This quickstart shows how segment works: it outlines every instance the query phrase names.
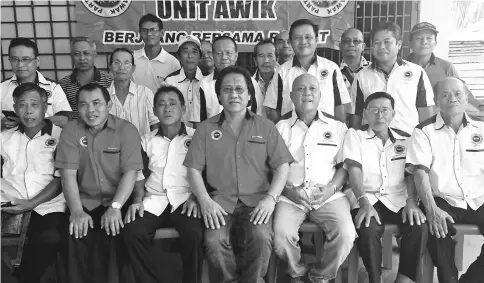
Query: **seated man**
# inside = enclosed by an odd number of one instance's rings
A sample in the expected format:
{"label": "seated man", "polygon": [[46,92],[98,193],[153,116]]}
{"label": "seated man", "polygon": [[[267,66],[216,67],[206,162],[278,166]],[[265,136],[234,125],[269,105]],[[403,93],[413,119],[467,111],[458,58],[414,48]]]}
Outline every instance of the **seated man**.
{"label": "seated man", "polygon": [[351,217],[349,199],[339,190],[346,183],[347,171],[342,166],[341,150],[347,129],[346,125],[336,120],[331,116],[318,110],[321,94],[318,79],[310,74],[304,74],[297,77],[293,82],[290,96],[295,107],[290,118],[280,121],[276,126],[295,160],[290,166],[290,170],[281,201],[276,206],[274,221],[274,244],[277,255],[288,262],[288,271],[292,283],[302,282],[308,266],[301,262],[301,250],[298,244],[299,237],[298,232],[300,226],[306,219],[317,224],[324,232],[326,236],[323,255],[309,272],[309,279],[313,282],[328,282],[335,277],[340,266],[349,254],[356,236],[356,232]]}
{"label": "seated man", "polygon": [[[138,170],[143,169],[141,154],[141,143],[137,128],[127,121],[109,114],[111,105],[109,92],[97,83],[88,83],[79,89],[77,96],[80,119],[69,122],[64,128],[60,139],[55,166],[61,169],[62,186],[69,210],[69,223],[64,224],[62,237],[66,244],[63,248],[64,257],[67,267],[67,279],[69,283],[102,282],[110,282],[117,276],[115,263],[116,247],[116,235],[120,234],[123,223],[121,209],[131,194],[136,180]],[[123,250],[118,249],[118,253]]]}
{"label": "seated man", "polygon": [[3,160],[1,186],[2,213],[17,214],[32,210],[30,224],[27,232],[28,242],[24,247],[22,264],[15,274],[19,283],[39,282],[47,267],[53,263],[59,250],[60,234],[60,224],[64,217],[65,201],[61,192],[60,179],[55,170],[53,160],[55,151],[58,144],[61,129],[53,124],[50,120],[44,118],[47,108],[48,94],[43,88],[33,83],[24,83],[16,88],[13,92],[13,106],[20,122],[17,127],[3,132],[1,136],[1,156]]}
{"label": "seated man", "polygon": [[435,102],[441,112],[415,127],[407,155],[407,170],[414,174],[416,189],[426,211],[430,233],[427,245],[428,250],[437,269],[439,283],[472,283],[483,282],[484,252],[483,244],[480,255],[470,266],[465,274],[458,280],[458,272],[454,262],[455,248],[455,241],[450,237],[456,233],[453,223],[473,224],[478,226],[482,235],[484,235],[484,145],[483,141],[484,131],[484,122],[472,120],[465,112],[465,108],[468,101],[468,90],[464,82],[457,78],[449,77],[436,83],[434,87]]}
{"label": "seated man", "polygon": [[417,264],[425,249],[425,243],[428,227],[424,224],[425,217],[416,204],[417,197],[412,177],[405,174],[405,159],[409,134],[389,126],[395,114],[395,100],[391,95],[384,92],[375,92],[366,98],[363,115],[369,124],[360,130],[349,129],[344,142],[343,155],[345,166],[348,170],[351,188],[357,199],[353,199],[353,207],[357,207],[352,212],[359,237],[357,239],[358,248],[368,273],[370,283],[381,283],[382,248],[381,241],[386,223],[398,224],[403,237],[401,242],[399,271],[395,282],[399,283],[416,281]]}
{"label": "seated man", "polygon": [[[263,282],[262,278],[266,273],[272,249],[272,213],[285,183],[289,168],[288,163],[294,161],[273,123],[247,109],[250,99],[256,94],[249,72],[239,67],[227,67],[221,71],[215,85],[215,90],[223,109],[221,113],[199,124],[195,133],[184,163],[188,170],[188,176],[191,187],[198,200],[206,227],[205,234],[205,243],[208,261],[213,266],[217,279],[212,282]],[[233,243],[241,243],[242,256],[236,261],[230,232],[235,223],[243,231],[237,236]],[[272,182],[269,184],[268,173],[274,172]],[[206,171],[206,186],[202,177],[202,171]]]}
{"label": "seated man", "polygon": [[182,165],[190,144],[194,130],[184,125],[182,118],[186,110],[184,97],[180,90],[172,86],[163,86],[158,89],[154,99],[154,113],[161,122],[161,126],[156,130],[142,137],[142,153],[144,165],[144,176],[140,172],[133,195],[133,204],[129,207],[125,220],[125,227],[122,235],[135,276],[136,282],[151,283],[163,282],[163,270],[159,269],[156,256],[157,251],[152,248],[150,244],[158,227],[162,226],[174,227],[180,233],[181,247],[181,254],[183,265],[183,283],[200,283],[203,260],[203,228],[196,199],[191,192],[187,176],[187,168]]}

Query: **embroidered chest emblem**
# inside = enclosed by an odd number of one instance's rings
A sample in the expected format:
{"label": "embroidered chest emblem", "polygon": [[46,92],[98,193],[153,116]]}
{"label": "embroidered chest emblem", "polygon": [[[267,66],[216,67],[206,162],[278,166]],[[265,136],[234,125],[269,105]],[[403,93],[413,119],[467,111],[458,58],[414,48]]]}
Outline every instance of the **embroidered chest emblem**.
{"label": "embroidered chest emblem", "polygon": [[86,147],[87,147],[87,138],[88,137],[85,136],[81,137],[79,141],[81,146]]}
{"label": "embroidered chest emblem", "polygon": [[192,140],[191,139],[187,139],[184,143],[185,148],[188,149],[190,146]]}
{"label": "embroidered chest emblem", "polygon": [[45,143],[45,145],[51,147],[55,147],[57,144],[57,139],[52,137],[52,138],[47,139]]}
{"label": "embroidered chest emblem", "polygon": [[483,140],[483,139],[482,135],[478,134],[479,133],[474,133],[473,135],[472,133],[471,140],[472,144],[477,145],[481,144]]}
{"label": "embroidered chest emblem", "polygon": [[219,130],[214,130],[213,132],[212,130],[211,137],[212,139],[217,141],[221,139],[222,137],[222,132]]}
{"label": "embroidered chest emblem", "polygon": [[410,71],[406,71],[404,74],[404,78],[407,79],[411,79],[413,75],[414,74]]}
{"label": "embroidered chest emblem", "polygon": [[326,140],[331,140],[333,136],[334,135],[330,132],[328,131],[323,134],[323,135]]}
{"label": "embroidered chest emblem", "polygon": [[405,153],[406,148],[402,145],[395,145],[394,150],[395,154],[397,155],[401,155]]}

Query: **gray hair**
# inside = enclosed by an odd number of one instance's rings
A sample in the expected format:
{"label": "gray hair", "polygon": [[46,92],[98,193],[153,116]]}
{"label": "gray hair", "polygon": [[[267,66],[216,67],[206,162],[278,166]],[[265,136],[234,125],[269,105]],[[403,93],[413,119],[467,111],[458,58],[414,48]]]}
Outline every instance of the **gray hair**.
{"label": "gray hair", "polygon": [[71,42],[71,50],[73,50],[73,45],[74,47],[75,43],[82,42],[87,42],[97,53],[96,46],[96,42],[91,39],[85,36],[76,36],[78,37],[74,37]]}

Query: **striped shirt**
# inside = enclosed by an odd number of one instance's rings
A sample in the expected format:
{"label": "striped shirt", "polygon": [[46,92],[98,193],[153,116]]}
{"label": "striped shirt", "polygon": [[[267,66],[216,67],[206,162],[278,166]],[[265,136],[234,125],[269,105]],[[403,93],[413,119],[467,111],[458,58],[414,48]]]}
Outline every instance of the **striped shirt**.
{"label": "striped shirt", "polygon": [[141,137],[151,132],[150,126],[159,123],[159,119],[153,114],[153,105],[154,95],[150,89],[141,85],[137,85],[131,81],[129,86],[128,95],[123,105],[116,95],[115,91],[114,82],[109,86],[108,91],[111,96],[112,106],[108,113],[131,122],[138,130]]}
{"label": "striped shirt", "polygon": [[[77,69],[73,69],[75,70],[69,75],[61,79],[59,83],[66,95],[68,101],[72,110],[72,119],[78,119],[79,115],[76,98],[77,91],[81,88],[81,84],[76,80]],[[100,71],[94,66],[94,75],[93,82],[95,82],[107,89],[111,84],[113,80],[112,76],[110,74]]]}

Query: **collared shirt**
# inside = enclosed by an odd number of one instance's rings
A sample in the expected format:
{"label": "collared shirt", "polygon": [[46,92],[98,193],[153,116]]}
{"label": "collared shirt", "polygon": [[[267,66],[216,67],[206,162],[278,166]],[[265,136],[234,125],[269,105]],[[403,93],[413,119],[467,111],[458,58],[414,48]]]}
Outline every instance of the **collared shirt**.
{"label": "collared shirt", "polygon": [[[313,190],[319,190],[316,186],[317,184],[326,185],[333,179],[337,169],[341,167],[343,162],[341,153],[344,139],[347,129],[346,125],[336,120],[331,116],[318,110],[317,117],[313,121],[309,127],[301,120],[297,116],[294,110],[291,117],[287,119],[279,121],[276,126],[295,161],[290,164],[290,170],[286,184],[287,189],[302,186],[309,199],[313,199]],[[316,209],[329,202],[344,196],[343,192],[337,192],[322,204],[313,206]],[[307,210],[304,206],[296,204],[285,197],[281,197],[282,200],[298,207],[303,210]]]}
{"label": "collared shirt", "polygon": [[278,131],[272,122],[247,110],[245,118],[238,137],[235,136],[230,126],[225,120],[224,112],[205,121],[198,125],[183,165],[189,168],[193,168],[200,171],[206,170],[207,190],[215,201],[227,212],[232,214],[239,199],[249,207],[255,207],[260,200],[265,196],[270,187],[268,173],[285,163],[291,163],[293,159]]}
{"label": "collared shirt", "polygon": [[[143,201],[144,209],[149,212],[157,216],[161,215],[166,208],[168,204],[171,204],[171,213],[175,210],[189,198],[192,192],[188,181],[187,170],[183,163],[192,139],[195,129],[187,127],[183,124],[178,135],[171,140],[164,136],[161,127],[144,136],[141,141],[143,151],[142,156],[147,156],[144,159],[144,168],[149,170],[145,186],[146,193]],[[137,180],[141,180],[146,177],[140,172]]]}
{"label": "collared shirt", "polygon": [[[37,71],[37,75],[35,83],[47,91],[48,95],[48,99],[47,101],[48,105],[45,117],[50,117],[56,115],[70,116],[72,111],[65,94],[60,85],[56,83],[45,78],[41,73]],[[13,105],[14,103],[12,93],[13,95],[14,90],[19,84],[15,74],[13,77],[1,83],[0,90],[1,88],[1,111],[14,111]],[[0,115],[3,117],[3,114]]]}
{"label": "collared shirt", "polygon": [[[354,75],[360,71],[362,69],[369,66],[369,62],[363,57],[365,56],[361,56],[360,64],[358,68],[356,70],[352,70],[343,59],[339,67],[343,76],[344,81],[349,94],[352,102],[356,99],[353,97],[351,97],[351,86],[354,80]],[[352,113],[352,104],[350,103],[345,105],[345,112],[348,113]]]}
{"label": "collared shirt", "polygon": [[[79,80],[78,82],[76,77],[77,69],[73,69],[75,70],[69,75],[61,79],[59,83],[66,95],[68,101],[72,110],[72,119],[79,119],[79,114],[77,106],[76,96],[77,92],[81,87]],[[107,89],[111,84],[114,78],[110,74],[100,71],[94,66],[94,73],[93,82],[95,82]]]}
{"label": "collared shirt", "polygon": [[[259,87],[264,98],[265,98],[267,90],[270,86],[274,78],[277,78],[277,69],[276,67],[274,74],[268,82],[267,81],[266,83],[260,74],[260,72],[258,68],[252,77],[257,83],[257,84]],[[266,86],[267,84],[267,88]]]}
{"label": "collared shirt", "polygon": [[466,113],[462,124],[457,134],[445,124],[440,113],[419,124],[414,130],[410,142],[406,160],[407,164],[406,170],[412,173],[416,169],[423,169],[428,173],[432,191],[437,191],[443,194],[446,201],[454,207],[466,209],[468,204],[473,210],[477,210],[484,202],[484,122],[472,120]]}
{"label": "collared shirt", "polygon": [[[429,61],[424,68],[426,72],[432,86],[434,86],[438,81],[443,79],[447,77],[458,77],[458,73],[452,63],[441,58],[437,57],[432,53]],[[418,61],[414,53],[410,53],[407,60],[418,65]]]}
{"label": "collared shirt", "polygon": [[[26,135],[22,123],[16,128],[1,132],[1,155],[4,163],[2,168],[3,176],[1,180],[1,196],[2,202],[20,199],[30,200],[37,196],[55,177],[61,177],[55,169],[53,160],[61,132],[61,128],[54,126],[50,120],[46,120],[45,126],[31,139]],[[54,212],[64,212],[66,206],[63,194],[62,193],[52,199],[41,204],[33,210],[42,215]]]}
{"label": "collared shirt", "polygon": [[[359,167],[362,171],[362,184],[366,195],[373,206],[379,200],[390,210],[396,213],[406,204],[407,194],[407,187],[405,177],[405,163],[408,146],[408,140],[409,134],[400,130],[389,128],[389,139],[383,144],[381,139],[378,138],[373,130],[367,125],[360,130],[350,129],[345,138],[343,150],[344,167],[354,166]],[[353,207],[359,207],[357,203],[356,198],[350,197]]]}
{"label": "collared shirt", "polygon": [[133,52],[135,60],[136,69],[133,75],[133,80],[136,84],[146,86],[155,94],[158,88],[166,83],[165,80],[168,75],[181,68],[179,61],[177,59],[162,48],[158,56],[150,60],[147,56],[144,48],[142,48]]}
{"label": "collared shirt", "polygon": [[334,114],[334,107],[345,104],[350,103],[351,101],[342,76],[337,64],[325,58],[315,55],[308,71],[304,69],[296,57],[284,63],[279,69],[277,83],[275,80],[266,92],[266,96],[264,101],[264,105],[272,109],[280,110],[281,116],[293,110],[294,106],[290,97],[290,93],[292,89],[292,84],[295,79],[302,74],[308,73],[316,77],[319,81],[321,93],[321,99],[318,109],[333,116]]}
{"label": "collared shirt", "polygon": [[191,126],[193,122],[201,122],[200,117],[200,82],[203,78],[203,76],[200,69],[197,66],[195,77],[192,81],[186,77],[184,69],[182,68],[170,74],[166,79],[166,83],[173,86],[177,87],[181,91],[184,96],[186,108],[187,108],[185,113],[183,116],[183,120],[185,124]]}
{"label": "collared shirt", "polygon": [[71,121],[64,126],[57,151],[55,166],[60,169],[77,170],[77,180],[82,205],[89,210],[93,209],[101,205],[106,207],[110,205],[115,194],[120,180],[123,174],[131,170],[140,170],[144,168],[141,156],[141,141],[137,130],[130,122],[109,114],[106,125],[101,131],[93,135],[86,124],[81,119]]}
{"label": "collared shirt", "polygon": [[[419,123],[419,116],[417,108],[432,106],[434,105],[433,96],[433,91],[428,78],[425,72],[420,66],[404,60],[398,59],[391,72],[387,74],[378,67],[374,63],[369,67],[364,68],[355,75],[355,79],[351,89],[351,96],[354,97],[352,114],[363,117],[364,102],[370,94],[381,91],[389,93],[395,100],[395,110],[396,114],[390,126],[408,132],[412,132],[413,128]],[[361,122],[366,125],[366,119]]]}
{"label": "collared shirt", "polygon": [[153,114],[153,105],[154,95],[149,88],[141,85],[138,85],[131,81],[129,87],[128,94],[123,105],[116,95],[115,90],[114,81],[108,89],[111,96],[112,106],[108,113],[131,122],[138,129],[140,136],[142,136],[151,132],[150,126],[159,123],[159,119]]}

